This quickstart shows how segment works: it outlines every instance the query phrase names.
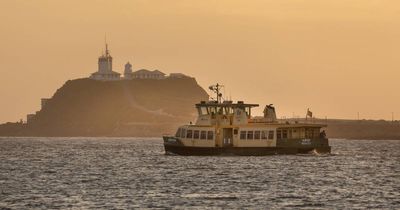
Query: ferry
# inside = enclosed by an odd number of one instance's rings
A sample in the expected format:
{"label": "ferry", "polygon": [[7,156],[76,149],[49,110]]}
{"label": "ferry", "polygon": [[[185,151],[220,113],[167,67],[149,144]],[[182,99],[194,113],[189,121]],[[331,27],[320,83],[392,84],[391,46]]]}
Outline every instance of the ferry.
{"label": "ferry", "polygon": [[279,122],[276,117],[275,107],[271,104],[265,106],[263,117],[252,117],[251,112],[252,108],[260,106],[257,104],[249,104],[238,100],[236,104],[231,101],[222,101],[221,85],[217,84],[209,87],[216,94],[216,98],[208,101],[202,101],[195,105],[198,112],[198,117],[194,124],[183,125],[178,128],[175,135],[167,135],[163,136],[164,146],[166,154],[194,156],[228,155],[257,156],[283,154],[322,153],[330,153],[331,149],[324,128],[328,126],[321,124],[315,124],[311,122]]}

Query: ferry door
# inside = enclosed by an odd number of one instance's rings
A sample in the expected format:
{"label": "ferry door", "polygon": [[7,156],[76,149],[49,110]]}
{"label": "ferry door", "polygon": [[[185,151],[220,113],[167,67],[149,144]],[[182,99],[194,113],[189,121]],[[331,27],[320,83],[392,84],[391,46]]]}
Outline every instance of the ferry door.
{"label": "ferry door", "polygon": [[224,144],[221,144],[225,147],[233,146],[233,128],[223,128],[223,136],[222,143]]}

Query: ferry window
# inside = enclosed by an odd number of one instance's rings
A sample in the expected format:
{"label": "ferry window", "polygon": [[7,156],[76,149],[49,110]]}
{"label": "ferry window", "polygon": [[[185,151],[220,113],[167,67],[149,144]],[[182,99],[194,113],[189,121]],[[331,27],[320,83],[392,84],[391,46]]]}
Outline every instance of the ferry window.
{"label": "ferry window", "polygon": [[274,131],[269,131],[268,135],[268,139],[274,139]]}
{"label": "ferry window", "polygon": [[238,108],[234,110],[234,114],[238,116],[241,115],[242,111],[242,109],[240,108]]}
{"label": "ferry window", "polygon": [[186,129],[181,129],[181,137],[184,138],[186,134]]}
{"label": "ferry window", "polygon": [[205,107],[201,107],[201,113],[204,115],[208,114],[207,108]]}
{"label": "ferry window", "polygon": [[245,111],[247,116],[250,116],[250,108],[248,107],[246,107]]}
{"label": "ferry window", "polygon": [[225,107],[224,109],[224,113],[222,113],[226,115],[231,113],[231,112],[229,107]]}
{"label": "ferry window", "polygon": [[268,131],[264,131],[266,130],[262,131],[261,135],[261,139],[266,140],[267,139]]}
{"label": "ferry window", "polygon": [[305,129],[305,138],[311,138],[309,139],[313,138],[313,133],[312,129]]}
{"label": "ferry window", "polygon": [[200,139],[207,139],[207,131],[201,131],[200,135]]}
{"label": "ferry window", "polygon": [[217,112],[216,107],[209,107],[208,109],[208,113],[210,113],[213,117]]}
{"label": "ferry window", "polygon": [[248,131],[247,134],[247,139],[251,140],[252,138],[253,140],[253,131]]}
{"label": "ferry window", "polygon": [[193,131],[191,130],[187,130],[186,137],[187,138],[191,139],[193,134]]}
{"label": "ferry window", "polygon": [[240,139],[246,139],[246,131],[240,131]]}
{"label": "ferry window", "polygon": [[175,136],[177,137],[181,137],[181,128],[179,128],[176,133]]}
{"label": "ferry window", "polygon": [[195,139],[199,139],[199,130],[194,130],[193,138]]}
{"label": "ferry window", "polygon": [[234,135],[237,135],[238,133],[238,129],[234,129]]}
{"label": "ferry window", "polygon": [[298,138],[297,130],[294,128],[290,130],[290,134],[289,138],[293,139]]}
{"label": "ferry window", "polygon": [[278,141],[280,139],[282,139],[282,131],[281,130],[277,130],[277,137]]}
{"label": "ferry window", "polygon": [[283,130],[282,133],[282,137],[283,139],[287,139],[288,138],[288,134],[287,130]]}
{"label": "ferry window", "polygon": [[207,134],[207,139],[209,140],[213,140],[213,131],[208,131]]}
{"label": "ferry window", "polygon": [[314,130],[313,137],[318,137],[320,133],[320,129],[318,128],[314,128],[316,129],[312,129]]}
{"label": "ferry window", "polygon": [[260,135],[261,131],[254,131],[254,139],[258,140],[259,138],[260,140]]}

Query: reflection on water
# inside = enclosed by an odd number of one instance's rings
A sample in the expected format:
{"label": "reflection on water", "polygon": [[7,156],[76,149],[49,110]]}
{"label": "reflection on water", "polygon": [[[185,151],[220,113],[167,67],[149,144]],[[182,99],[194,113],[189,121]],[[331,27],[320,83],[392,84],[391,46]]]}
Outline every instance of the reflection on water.
{"label": "reflection on water", "polygon": [[24,209],[29,208],[133,208],[137,207],[144,208],[220,208],[300,208],[309,209],[328,208],[400,208],[400,141],[356,141],[332,140],[333,155],[320,155],[316,154],[302,155],[251,157],[188,157],[164,155],[161,139],[107,138],[0,138],[0,208]]}

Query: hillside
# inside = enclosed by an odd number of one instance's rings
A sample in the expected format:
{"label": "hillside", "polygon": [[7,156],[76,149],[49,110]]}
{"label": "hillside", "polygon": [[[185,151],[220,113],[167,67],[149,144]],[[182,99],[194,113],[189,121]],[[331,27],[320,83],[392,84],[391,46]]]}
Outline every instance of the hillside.
{"label": "hillside", "polygon": [[168,78],[163,80],[141,79],[114,81],[99,81],[88,79],[80,79],[68,81],[63,85],[37,114],[33,120],[27,124],[11,123],[0,125],[0,136],[7,136],[157,136],[174,131],[179,124],[195,120],[196,112],[193,105],[201,100],[208,100],[208,95],[197,83],[194,78]]}

